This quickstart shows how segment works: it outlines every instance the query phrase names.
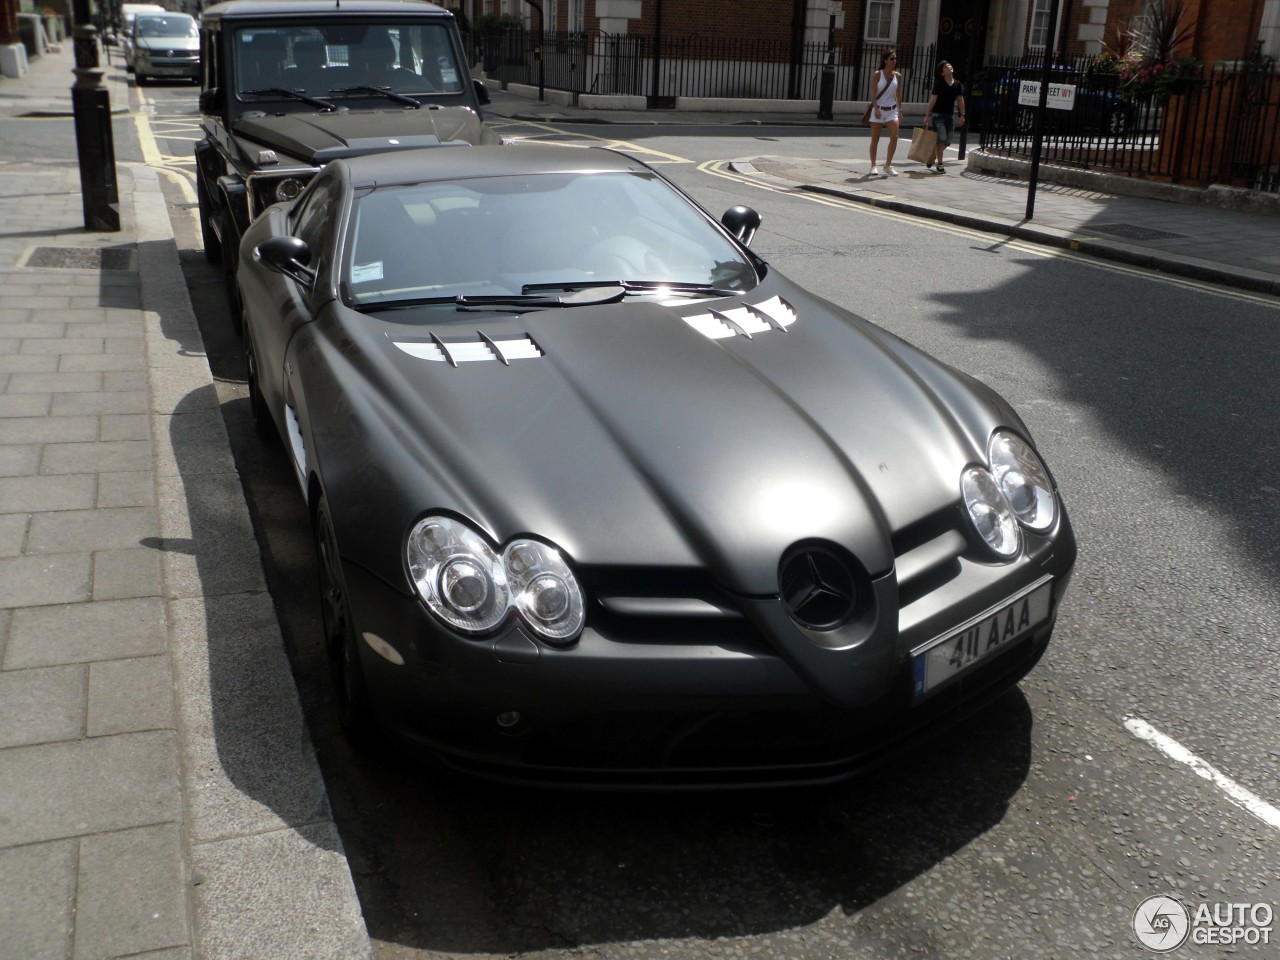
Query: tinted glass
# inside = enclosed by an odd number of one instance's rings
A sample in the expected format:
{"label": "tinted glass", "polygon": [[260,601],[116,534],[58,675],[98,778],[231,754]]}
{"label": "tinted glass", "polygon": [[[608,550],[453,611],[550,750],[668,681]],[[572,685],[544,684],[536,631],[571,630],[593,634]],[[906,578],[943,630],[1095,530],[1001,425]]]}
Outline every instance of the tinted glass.
{"label": "tinted glass", "polygon": [[328,100],[369,101],[369,106],[382,106],[387,102],[376,90],[411,95],[461,93],[464,75],[452,47],[450,29],[446,23],[343,24],[288,25],[241,29],[236,32],[235,53],[238,95],[247,102],[266,95],[251,92],[279,87]]}
{"label": "tinted glass", "polygon": [[605,173],[600,174],[516,176],[465,180],[376,189],[355,201],[351,242],[344,274],[357,303],[436,296],[520,294],[525,284],[632,280],[707,284],[734,289],[748,289],[756,283],[756,272],[739,251],[692,203],[653,174]]}

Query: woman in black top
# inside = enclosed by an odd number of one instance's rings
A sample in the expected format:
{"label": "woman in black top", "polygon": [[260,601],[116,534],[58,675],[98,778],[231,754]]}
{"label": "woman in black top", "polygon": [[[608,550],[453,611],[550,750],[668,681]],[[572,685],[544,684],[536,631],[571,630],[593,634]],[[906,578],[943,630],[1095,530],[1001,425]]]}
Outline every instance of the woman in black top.
{"label": "woman in black top", "polygon": [[959,125],[963,126],[965,119],[965,106],[962,84],[954,79],[953,68],[949,62],[941,61],[938,67],[938,73],[933,86],[924,119],[925,126],[931,126],[937,135],[934,166],[938,173],[945,173],[943,154],[951,139],[955,124],[953,113],[958,103]]}

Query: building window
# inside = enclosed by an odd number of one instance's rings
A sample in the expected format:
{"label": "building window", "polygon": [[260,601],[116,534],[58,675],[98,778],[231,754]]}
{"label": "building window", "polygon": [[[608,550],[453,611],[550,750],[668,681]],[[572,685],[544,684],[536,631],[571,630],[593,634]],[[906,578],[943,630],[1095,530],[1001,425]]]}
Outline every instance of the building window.
{"label": "building window", "polygon": [[1033,49],[1042,49],[1047,45],[1050,8],[1050,0],[1035,0],[1031,16],[1031,26],[1029,38],[1029,47]]}
{"label": "building window", "polygon": [[1280,0],[1266,0],[1261,20],[1259,38],[1263,55],[1273,57],[1280,57]]}
{"label": "building window", "polygon": [[866,39],[871,42],[892,42],[894,35],[894,15],[896,11],[896,0],[870,0],[867,9],[867,25]]}

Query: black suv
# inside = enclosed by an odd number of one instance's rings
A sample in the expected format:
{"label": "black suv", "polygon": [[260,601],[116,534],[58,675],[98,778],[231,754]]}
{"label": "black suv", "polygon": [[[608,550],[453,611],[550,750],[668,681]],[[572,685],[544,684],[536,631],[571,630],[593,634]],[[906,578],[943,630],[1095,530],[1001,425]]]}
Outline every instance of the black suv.
{"label": "black suv", "polygon": [[469,76],[454,15],[423,0],[230,0],[205,8],[201,18],[201,109],[204,137],[195,147],[197,192],[207,260],[223,264],[233,321],[240,328],[240,303],[235,277],[240,239],[250,222],[272,203],[294,199],[323,164],[335,158],[432,145],[495,143],[501,139],[484,123],[479,108],[490,101],[485,86]]}

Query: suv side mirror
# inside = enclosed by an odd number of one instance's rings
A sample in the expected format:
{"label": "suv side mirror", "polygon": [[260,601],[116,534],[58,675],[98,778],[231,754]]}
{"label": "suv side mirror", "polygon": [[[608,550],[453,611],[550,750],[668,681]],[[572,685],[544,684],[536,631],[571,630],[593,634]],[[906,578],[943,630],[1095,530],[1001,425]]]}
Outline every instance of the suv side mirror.
{"label": "suv side mirror", "polygon": [[315,281],[317,273],[309,266],[311,259],[311,252],[307,244],[299,238],[287,235],[271,237],[259,244],[253,251],[253,258],[273,270],[290,277],[309,288]]}
{"label": "suv side mirror", "polygon": [[222,107],[222,92],[220,87],[212,87],[201,92],[199,98],[199,109],[202,114],[216,114],[220,112]]}
{"label": "suv side mirror", "polygon": [[729,208],[722,216],[721,223],[745,246],[749,246],[762,221],[761,215],[750,207],[740,205]]}
{"label": "suv side mirror", "polygon": [[478,78],[472,78],[472,82],[475,89],[478,100],[481,105],[487,105],[491,103],[491,98],[488,88],[484,82]]}

